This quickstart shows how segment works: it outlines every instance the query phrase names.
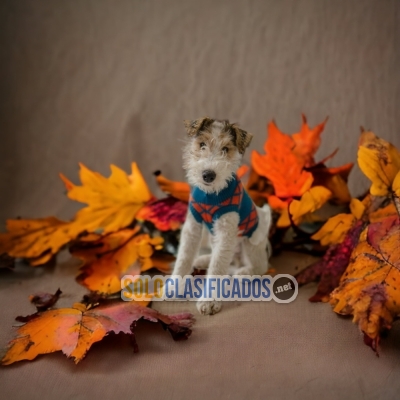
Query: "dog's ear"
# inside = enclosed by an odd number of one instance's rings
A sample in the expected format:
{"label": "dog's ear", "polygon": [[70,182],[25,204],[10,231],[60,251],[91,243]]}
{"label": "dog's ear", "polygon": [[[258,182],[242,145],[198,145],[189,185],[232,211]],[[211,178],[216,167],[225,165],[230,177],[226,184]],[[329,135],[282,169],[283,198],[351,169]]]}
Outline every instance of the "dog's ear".
{"label": "dog's ear", "polygon": [[245,131],[241,129],[234,125],[232,127],[233,133],[234,131],[235,137],[236,147],[237,147],[240,154],[244,154],[244,153],[246,149],[250,144],[252,140],[253,136],[252,134]]}
{"label": "dog's ear", "polygon": [[204,127],[204,126],[208,125],[214,121],[208,117],[204,117],[199,119],[193,120],[185,120],[184,123],[187,133],[189,137],[193,137],[197,135]]}

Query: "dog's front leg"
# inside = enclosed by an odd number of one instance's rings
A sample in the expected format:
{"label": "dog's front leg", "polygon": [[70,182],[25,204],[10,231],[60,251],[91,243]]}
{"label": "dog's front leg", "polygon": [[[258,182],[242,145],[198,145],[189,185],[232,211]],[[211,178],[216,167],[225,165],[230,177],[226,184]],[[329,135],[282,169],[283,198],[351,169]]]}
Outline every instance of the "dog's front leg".
{"label": "dog's front leg", "polygon": [[198,253],[200,245],[201,239],[202,228],[202,224],[198,223],[195,219],[189,210],[184,224],[182,228],[179,248],[176,262],[173,271],[173,275],[178,275],[182,276],[190,274],[192,267],[194,259]]}
{"label": "dog's front leg", "polygon": [[[231,212],[223,215],[214,222],[213,231],[212,254],[209,268],[207,276],[224,275],[228,273],[229,266],[232,261],[237,241],[239,218],[239,214],[235,212]],[[204,315],[211,315],[220,311],[222,307],[222,301],[200,299],[197,303],[197,308],[200,313]],[[204,283],[208,286],[208,280]]]}

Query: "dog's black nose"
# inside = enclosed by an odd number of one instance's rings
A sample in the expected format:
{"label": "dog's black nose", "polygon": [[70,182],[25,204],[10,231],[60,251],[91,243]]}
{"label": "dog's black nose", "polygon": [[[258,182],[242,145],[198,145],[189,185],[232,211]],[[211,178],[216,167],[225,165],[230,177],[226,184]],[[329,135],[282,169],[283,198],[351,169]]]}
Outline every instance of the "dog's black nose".
{"label": "dog's black nose", "polygon": [[214,171],[210,170],[204,170],[202,174],[203,179],[206,183],[210,183],[214,181],[216,176],[216,173]]}

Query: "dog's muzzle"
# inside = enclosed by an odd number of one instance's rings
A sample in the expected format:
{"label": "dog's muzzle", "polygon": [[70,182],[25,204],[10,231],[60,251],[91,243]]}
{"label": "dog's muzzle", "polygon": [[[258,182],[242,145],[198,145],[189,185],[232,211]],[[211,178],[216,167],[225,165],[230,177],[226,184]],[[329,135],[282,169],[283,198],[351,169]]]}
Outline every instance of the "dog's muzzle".
{"label": "dog's muzzle", "polygon": [[202,173],[202,175],[204,182],[209,183],[210,183],[214,181],[216,177],[216,173],[214,171],[210,170],[204,170]]}

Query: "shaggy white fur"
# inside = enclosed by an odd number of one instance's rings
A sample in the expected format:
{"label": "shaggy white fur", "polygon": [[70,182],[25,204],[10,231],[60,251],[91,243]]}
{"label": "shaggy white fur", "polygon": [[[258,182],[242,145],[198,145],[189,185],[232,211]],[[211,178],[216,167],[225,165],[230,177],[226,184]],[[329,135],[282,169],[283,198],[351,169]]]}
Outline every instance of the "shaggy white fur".
{"label": "shaggy white fur", "polygon": [[[223,215],[213,223],[213,233],[211,237],[211,243],[212,253],[195,258],[198,253],[201,241],[202,225],[196,221],[189,209],[186,220],[181,233],[181,240],[173,275],[189,275],[194,267],[203,269],[208,267],[208,275],[226,275],[233,260],[236,249],[240,246],[239,268],[234,274],[251,275],[263,275],[268,269],[268,260],[271,253],[271,249],[268,238],[272,218],[269,206],[264,206],[263,209],[256,207],[259,219],[258,225],[251,237],[238,237],[239,216],[238,212],[230,212]],[[251,135],[239,129],[236,133],[228,128],[233,126],[226,121],[212,121],[204,133],[201,129],[203,120],[194,121],[188,125],[189,127],[198,126],[199,130],[193,138],[193,128],[190,132],[191,139],[184,149],[184,167],[190,184],[208,193],[218,193],[227,186],[229,181],[239,166],[245,148],[250,143]],[[197,310],[204,315],[210,315],[219,312],[222,306],[220,301],[209,301],[200,299],[197,303]],[[216,177],[209,183],[204,177],[204,171],[213,171]],[[250,135],[250,139],[245,136]]]}
{"label": "shaggy white fur", "polygon": [[[192,186],[196,186],[207,193],[218,193],[222,190],[227,187],[229,182],[236,171],[239,168],[242,156],[236,149],[227,149],[232,142],[229,135],[221,134],[222,125],[218,125],[214,122],[211,133],[202,139],[197,140],[191,139],[184,148],[183,156],[184,164],[183,164],[189,182]],[[208,183],[204,181],[202,174],[206,170],[216,171],[215,181]],[[216,126],[220,127],[217,130]]]}

